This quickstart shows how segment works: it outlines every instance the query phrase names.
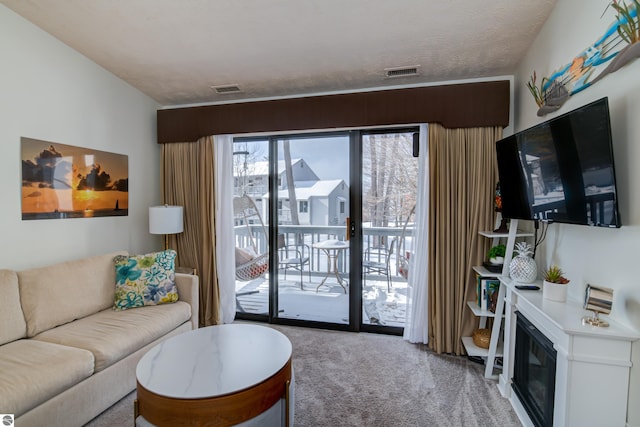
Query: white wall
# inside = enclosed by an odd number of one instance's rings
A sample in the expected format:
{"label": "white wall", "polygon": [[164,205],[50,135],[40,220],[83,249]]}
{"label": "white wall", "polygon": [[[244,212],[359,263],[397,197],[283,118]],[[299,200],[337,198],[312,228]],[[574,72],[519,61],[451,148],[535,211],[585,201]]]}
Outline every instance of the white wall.
{"label": "white wall", "polygon": [[[6,8],[0,4],[0,123],[0,268],[21,269],[123,249],[135,253],[162,248],[162,239],[148,234],[148,206],[160,203],[159,147],[156,143],[156,110],[159,106],[151,99]],[[129,155],[129,216],[121,217],[21,221],[21,171],[20,140],[22,136],[48,141]]]}
{"label": "white wall", "polygon": [[[609,98],[620,211],[623,228],[609,229],[557,224],[550,225],[548,235],[538,262],[543,268],[555,261],[564,269],[571,280],[569,297],[581,300],[587,283],[614,288],[614,302],[611,318],[640,330],[640,166],[640,59],[633,62],[589,88],[575,95],[557,112],[541,118],[536,116],[537,107],[525,86],[534,69],[537,73],[539,81],[569,62],[598,38],[615,19],[611,8],[602,16],[608,0],[559,0],[552,14],[518,68],[515,78],[515,130],[519,131],[603,97]],[[633,352],[634,366],[632,372],[629,405],[628,425],[640,426],[640,364],[640,344],[636,341]]]}

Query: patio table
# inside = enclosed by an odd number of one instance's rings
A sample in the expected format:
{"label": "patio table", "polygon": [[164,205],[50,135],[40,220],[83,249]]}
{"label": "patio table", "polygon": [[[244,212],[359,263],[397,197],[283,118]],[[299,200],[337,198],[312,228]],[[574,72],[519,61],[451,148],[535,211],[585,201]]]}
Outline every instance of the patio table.
{"label": "patio table", "polygon": [[338,284],[344,289],[345,295],[348,291],[344,285],[346,282],[340,275],[338,268],[337,261],[341,252],[349,248],[349,241],[329,240],[320,242],[314,243],[312,247],[323,251],[327,255],[329,262],[328,270],[326,275],[316,289],[316,293],[320,287],[325,284],[326,280],[333,275],[336,277]]}

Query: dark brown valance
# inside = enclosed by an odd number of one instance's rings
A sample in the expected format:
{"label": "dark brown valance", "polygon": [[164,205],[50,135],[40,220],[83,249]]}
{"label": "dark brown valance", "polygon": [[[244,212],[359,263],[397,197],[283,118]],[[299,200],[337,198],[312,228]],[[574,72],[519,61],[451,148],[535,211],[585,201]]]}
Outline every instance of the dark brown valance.
{"label": "dark brown valance", "polygon": [[462,128],[496,126],[506,127],[509,123],[509,80],[447,85],[317,96],[158,110],[157,117],[158,143],[195,141],[202,136],[213,135],[290,131],[429,123],[439,123],[448,128]]}

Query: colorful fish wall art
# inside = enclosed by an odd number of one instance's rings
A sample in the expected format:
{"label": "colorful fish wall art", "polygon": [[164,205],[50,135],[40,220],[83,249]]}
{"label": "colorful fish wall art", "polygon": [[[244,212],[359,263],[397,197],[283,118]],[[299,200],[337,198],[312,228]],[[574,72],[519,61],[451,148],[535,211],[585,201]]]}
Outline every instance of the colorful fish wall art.
{"label": "colorful fish wall art", "polygon": [[569,97],[593,85],[606,76],[616,71],[630,62],[640,57],[640,21],[638,15],[640,8],[640,0],[622,1],[614,0],[607,6],[616,12],[616,19],[609,27],[603,35],[570,62],[553,73],[548,77],[543,77],[538,87],[536,72],[534,71],[527,86],[539,108],[537,115],[541,117],[562,107]]}

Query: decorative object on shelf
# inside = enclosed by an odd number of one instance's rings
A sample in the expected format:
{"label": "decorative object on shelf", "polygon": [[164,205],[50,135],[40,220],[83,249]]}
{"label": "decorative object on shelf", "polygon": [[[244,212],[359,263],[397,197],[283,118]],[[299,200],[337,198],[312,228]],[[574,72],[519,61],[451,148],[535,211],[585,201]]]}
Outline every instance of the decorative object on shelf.
{"label": "decorative object on shelf", "polygon": [[506,251],[506,246],[503,244],[499,244],[494,246],[489,250],[488,257],[490,263],[494,265],[500,265],[500,266],[504,263],[504,259]]}
{"label": "decorative object on shelf", "polygon": [[479,308],[484,311],[490,310],[494,296],[498,294],[500,283],[499,279],[492,277],[485,277],[478,275],[477,278],[476,298],[476,302]]}
{"label": "decorative object on shelf", "polygon": [[[636,0],[611,0],[607,8],[611,7],[616,12],[616,19],[595,42],[558,70],[541,80],[540,86],[537,86],[537,78],[535,70],[527,86],[539,109],[537,115],[541,117],[560,108],[572,95],[591,86],[606,76],[616,71],[640,56],[640,1]],[[593,80],[594,71],[610,61],[611,61]]]}
{"label": "decorative object on shelf", "polygon": [[520,283],[531,283],[535,281],[537,277],[537,265],[535,261],[531,256],[533,252],[531,245],[525,242],[520,242],[515,244],[514,250],[518,255],[512,259],[509,265],[509,270],[511,279]]}
{"label": "decorative object on shelf", "polygon": [[549,300],[559,302],[565,302],[567,293],[567,285],[570,281],[564,277],[564,272],[557,265],[553,265],[544,271],[543,290],[543,298]]}
{"label": "decorative object on shelf", "polygon": [[494,207],[496,212],[500,213],[501,217],[501,221],[499,227],[493,231],[499,233],[507,233],[508,231],[507,219],[501,214],[502,210],[502,200],[501,193],[500,182],[497,182],[494,195]]}
{"label": "decorative object on shelf", "polygon": [[498,301],[498,296],[499,292],[497,289],[496,291],[490,294],[489,298],[490,300],[488,309],[491,313],[495,313]]}
{"label": "decorative object on shelf", "polygon": [[481,329],[477,329],[473,332],[472,337],[473,341],[475,345],[481,348],[488,349],[489,347],[491,335],[491,329],[482,328]]}
{"label": "decorative object on shelf", "polygon": [[600,327],[608,327],[609,323],[599,318],[599,313],[610,315],[613,299],[613,289],[605,287],[591,285],[587,285],[585,292],[584,308],[593,312],[593,316],[587,316],[582,319],[582,323]]}
{"label": "decorative object on shelf", "polygon": [[183,206],[172,206],[165,204],[166,205],[149,207],[149,234],[161,234],[165,235],[165,250],[169,249],[168,246],[168,235],[182,233],[183,231]]}

